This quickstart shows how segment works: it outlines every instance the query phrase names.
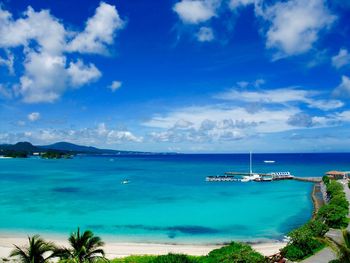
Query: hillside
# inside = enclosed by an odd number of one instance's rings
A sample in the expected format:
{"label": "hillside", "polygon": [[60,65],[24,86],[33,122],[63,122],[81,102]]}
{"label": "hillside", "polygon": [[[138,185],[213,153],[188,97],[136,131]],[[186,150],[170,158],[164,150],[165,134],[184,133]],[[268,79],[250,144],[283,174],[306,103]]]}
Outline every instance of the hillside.
{"label": "hillside", "polygon": [[64,142],[59,142],[49,145],[39,146],[35,146],[28,142],[19,142],[15,144],[0,144],[0,154],[6,152],[24,152],[28,154],[31,154],[35,152],[43,152],[52,151],[77,154],[75,153],[88,154],[146,154],[142,152],[129,151],[125,151],[106,149],[100,149],[95,147],[78,145],[72,143]]}

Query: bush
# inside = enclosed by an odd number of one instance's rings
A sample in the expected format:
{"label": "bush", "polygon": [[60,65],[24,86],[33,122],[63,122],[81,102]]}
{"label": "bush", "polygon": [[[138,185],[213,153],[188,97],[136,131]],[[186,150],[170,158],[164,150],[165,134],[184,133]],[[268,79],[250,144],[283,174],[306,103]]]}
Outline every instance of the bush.
{"label": "bush", "polygon": [[115,259],[109,262],[114,263],[201,263],[200,259],[205,257],[200,257],[190,256],[179,254],[171,254],[171,253],[167,255],[155,256],[131,256],[119,259]]}
{"label": "bush", "polygon": [[330,204],[341,207],[347,210],[349,209],[349,204],[344,194],[337,194],[339,195],[335,195],[330,201],[329,204]]}
{"label": "bush", "polygon": [[155,259],[150,262],[151,263],[192,263],[196,262],[186,255],[180,254],[167,254],[169,255],[164,255],[156,257]]}
{"label": "bush", "polygon": [[303,251],[303,250],[296,246],[292,244],[289,244],[281,250],[281,254],[282,253],[284,257],[288,258],[288,259],[293,261],[297,261],[301,259],[302,259],[308,255]]}
{"label": "bush", "polygon": [[[158,256],[148,256],[144,255],[146,256],[130,256],[123,258],[117,258],[110,261],[112,263],[150,263]],[[102,263],[102,261],[100,262]]]}
{"label": "bush", "polygon": [[349,210],[349,203],[346,198],[343,190],[343,186],[339,183],[335,181],[330,181],[327,185],[327,192],[330,197],[330,200],[328,204],[321,207],[316,215],[317,219],[322,220],[328,227],[335,228],[340,228],[348,226],[348,221],[347,217]]}
{"label": "bush", "polygon": [[322,237],[329,230],[326,224],[319,220],[312,220],[306,224],[296,229],[289,233],[290,241],[288,245],[281,250],[282,255],[292,261],[299,260],[303,259],[313,254],[324,246],[316,237]]}
{"label": "bush", "polygon": [[325,234],[329,229],[329,227],[321,221],[319,220],[313,220],[308,223],[307,222],[307,226],[311,231],[313,236],[316,237],[323,237]]}
{"label": "bush", "polygon": [[327,186],[327,194],[331,197],[329,198],[333,198],[333,197],[338,194],[342,194],[342,195],[344,194],[343,190],[343,186],[339,183],[335,181],[331,181]]}
{"label": "bush", "polygon": [[199,262],[208,263],[243,263],[247,262],[252,263],[260,263],[265,262],[264,256],[259,253],[255,251],[248,245],[236,242],[232,242],[230,245],[222,247],[222,248],[211,251],[208,256],[204,258]]}
{"label": "bush", "polygon": [[322,180],[326,186],[327,185],[330,183],[330,178],[329,177],[325,175],[325,176],[322,177]]}

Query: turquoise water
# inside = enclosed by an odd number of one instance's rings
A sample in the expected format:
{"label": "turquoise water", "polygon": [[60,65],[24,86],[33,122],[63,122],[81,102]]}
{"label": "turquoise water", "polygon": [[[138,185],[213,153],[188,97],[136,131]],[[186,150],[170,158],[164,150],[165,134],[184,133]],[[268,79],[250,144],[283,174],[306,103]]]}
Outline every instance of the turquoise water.
{"label": "turquoise water", "polygon": [[[280,239],[290,230],[306,222],[312,215],[312,203],[310,197],[313,184],[293,181],[283,181],[267,183],[207,183],[203,180],[209,175],[217,175],[229,170],[247,171],[249,159],[248,155],[151,155],[147,156],[106,156],[102,157],[82,156],[70,160],[16,159],[0,159],[0,231],[24,231],[42,233],[68,234],[78,226],[88,228],[101,235],[109,235],[121,241],[190,243],[208,243],[238,240]],[[332,169],[343,169],[350,170],[349,154],[301,154],[283,155],[254,155],[254,169],[259,172],[282,171],[289,171],[299,176],[320,176],[326,171]],[[276,160],[276,164],[265,164],[263,160]],[[130,184],[122,185],[121,181],[126,178],[130,180]]]}

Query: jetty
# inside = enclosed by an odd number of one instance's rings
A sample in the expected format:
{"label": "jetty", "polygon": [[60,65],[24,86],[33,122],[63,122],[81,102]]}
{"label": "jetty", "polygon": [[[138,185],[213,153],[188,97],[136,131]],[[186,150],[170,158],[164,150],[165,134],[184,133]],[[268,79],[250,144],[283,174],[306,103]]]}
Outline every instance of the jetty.
{"label": "jetty", "polygon": [[[289,180],[303,181],[304,182],[319,183],[322,181],[322,177],[300,177],[294,176],[290,174],[287,172],[283,172],[281,173],[266,173],[268,174],[260,173],[255,173],[255,175],[257,175],[262,178],[267,177],[272,178],[269,180],[253,180],[257,182],[268,181]],[[253,175],[249,173],[233,172],[225,172],[225,175],[219,176],[207,176],[206,179],[207,182],[229,182],[242,181],[235,176],[237,176],[241,177],[242,176],[251,176]]]}
{"label": "jetty", "polygon": [[318,183],[322,182],[322,177],[295,177],[295,175],[293,179],[299,181],[309,182]]}
{"label": "jetty", "polygon": [[249,158],[249,172],[243,172],[229,171],[224,173],[224,175],[211,176],[207,176],[206,179],[207,182],[233,182],[237,181],[242,182],[247,182],[251,181],[260,182],[268,182],[282,180],[293,180],[306,182],[319,183],[322,181],[322,177],[298,177],[293,175],[289,172],[275,172],[265,173],[253,172],[252,165],[252,154],[250,151]]}

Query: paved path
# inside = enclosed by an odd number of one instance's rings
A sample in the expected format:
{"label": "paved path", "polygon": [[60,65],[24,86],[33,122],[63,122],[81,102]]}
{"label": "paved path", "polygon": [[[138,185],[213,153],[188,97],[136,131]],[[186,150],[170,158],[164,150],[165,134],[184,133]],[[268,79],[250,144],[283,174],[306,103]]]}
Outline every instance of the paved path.
{"label": "paved path", "polygon": [[[322,250],[308,259],[301,261],[303,263],[327,263],[332,260],[337,258],[335,253],[331,248],[327,247]],[[326,236],[333,240],[337,242],[342,242],[342,234],[341,230],[331,229],[326,233]],[[344,191],[346,197],[350,204],[350,190],[348,186],[348,181],[346,180],[339,180],[339,182],[343,185]],[[346,229],[350,231],[350,223],[349,225]],[[350,217],[350,208],[349,211],[348,217]]]}
{"label": "paved path", "polygon": [[[346,180],[339,180],[339,182],[343,185],[344,189],[345,195],[350,205],[350,190],[348,186],[348,181]],[[350,231],[350,223],[347,228],[348,231]],[[349,210],[348,217],[350,217],[350,207],[349,205]]]}
{"label": "paved path", "polygon": [[316,254],[300,262],[301,263],[328,263],[328,262],[337,258],[335,252],[331,249],[328,247],[327,247],[320,251]]}

